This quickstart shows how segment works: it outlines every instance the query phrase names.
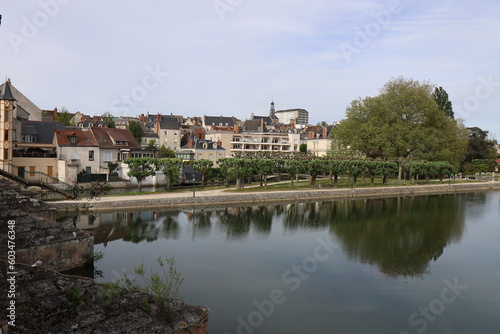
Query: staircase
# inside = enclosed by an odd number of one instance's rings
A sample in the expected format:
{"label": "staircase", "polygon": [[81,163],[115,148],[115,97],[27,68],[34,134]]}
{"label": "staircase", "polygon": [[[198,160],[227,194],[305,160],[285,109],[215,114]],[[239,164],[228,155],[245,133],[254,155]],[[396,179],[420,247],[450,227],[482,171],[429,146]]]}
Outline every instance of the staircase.
{"label": "staircase", "polygon": [[35,172],[27,171],[14,165],[8,161],[0,160],[0,176],[10,179],[27,187],[30,186],[37,186],[57,193],[69,198],[73,198],[73,186],[42,172]]}

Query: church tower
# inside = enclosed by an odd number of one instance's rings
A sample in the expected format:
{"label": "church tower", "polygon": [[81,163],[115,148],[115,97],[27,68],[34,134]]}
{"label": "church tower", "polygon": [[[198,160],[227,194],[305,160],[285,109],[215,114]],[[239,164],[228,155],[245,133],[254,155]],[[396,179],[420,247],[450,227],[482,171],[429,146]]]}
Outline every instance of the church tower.
{"label": "church tower", "polygon": [[272,119],[276,118],[275,111],[275,105],[273,101],[271,102],[270,113],[270,118],[274,118]]}
{"label": "church tower", "polygon": [[13,117],[14,103],[16,100],[12,94],[11,89],[10,79],[8,79],[3,86],[2,90],[0,92],[0,160],[12,161],[13,147]]}

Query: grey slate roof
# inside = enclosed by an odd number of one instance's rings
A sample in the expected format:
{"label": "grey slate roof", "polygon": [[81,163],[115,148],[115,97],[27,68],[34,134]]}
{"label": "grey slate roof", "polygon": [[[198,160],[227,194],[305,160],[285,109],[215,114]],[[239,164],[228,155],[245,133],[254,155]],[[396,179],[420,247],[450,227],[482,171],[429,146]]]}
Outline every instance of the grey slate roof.
{"label": "grey slate roof", "polygon": [[[217,145],[215,149],[214,146],[215,142],[211,140],[204,140],[196,139],[194,143],[194,147],[190,148],[188,144],[182,147],[182,149],[195,149],[200,150],[198,149],[213,150],[224,150],[226,149],[219,145]],[[206,146],[203,144],[206,144],[207,147],[203,147]]]}
{"label": "grey slate roof", "polygon": [[6,81],[2,86],[0,92],[0,99],[9,100],[16,100],[13,95],[11,90],[11,86],[10,81]]}
{"label": "grey slate roof", "polygon": [[36,143],[50,144],[53,142],[54,132],[56,130],[65,130],[66,128],[65,124],[60,122],[54,122],[32,121],[21,121],[22,128],[21,131],[22,134],[34,134],[37,136]]}
{"label": "grey slate roof", "polygon": [[215,116],[205,116],[205,125],[208,126],[214,125],[219,127],[221,123],[223,127],[227,125],[226,124],[230,126],[234,126],[235,122],[235,121],[239,121],[239,120],[233,117]]}
{"label": "grey slate roof", "polygon": [[178,120],[177,117],[169,116],[162,116],[160,123],[160,129],[180,129],[181,127],[181,125]]}

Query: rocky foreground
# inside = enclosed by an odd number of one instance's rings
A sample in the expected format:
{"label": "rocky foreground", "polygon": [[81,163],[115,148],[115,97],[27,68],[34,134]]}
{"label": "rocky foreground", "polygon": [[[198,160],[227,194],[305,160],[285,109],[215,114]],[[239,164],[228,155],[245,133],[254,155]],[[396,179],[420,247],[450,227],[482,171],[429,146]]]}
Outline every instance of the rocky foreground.
{"label": "rocky foreground", "polygon": [[[78,251],[80,244],[84,244],[83,250],[91,243],[87,234],[72,227],[63,226],[36,215],[46,216],[52,210],[42,203],[31,198],[31,194],[8,182],[0,180],[0,279],[1,307],[3,311],[0,315],[1,329],[0,333],[165,333],[190,333],[203,334],[208,333],[208,322],[209,310],[202,307],[186,305],[181,301],[171,299],[169,313],[157,306],[152,296],[139,292],[134,292],[109,284],[100,284],[89,278],[64,275],[54,270],[54,266],[63,263],[66,270],[69,264],[63,258],[74,256],[79,259]],[[60,255],[61,261],[53,260],[53,252]],[[44,261],[37,262],[39,257],[44,257]]]}

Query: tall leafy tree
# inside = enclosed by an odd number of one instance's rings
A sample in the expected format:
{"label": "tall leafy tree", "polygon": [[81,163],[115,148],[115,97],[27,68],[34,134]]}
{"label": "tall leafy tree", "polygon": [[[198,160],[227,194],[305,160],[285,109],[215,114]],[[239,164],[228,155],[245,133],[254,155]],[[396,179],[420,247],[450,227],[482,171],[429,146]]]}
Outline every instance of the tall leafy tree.
{"label": "tall leafy tree", "polygon": [[68,110],[65,106],[63,106],[60,112],[57,112],[55,118],[57,122],[61,122],[65,124],[66,126],[70,126],[71,124],[72,117]]}
{"label": "tall leafy tree", "polygon": [[463,126],[440,111],[437,104],[433,98],[433,86],[426,82],[422,83],[411,79],[397,78],[386,83],[378,96],[355,100],[347,109],[346,118],[331,134],[340,145],[349,146],[351,150],[361,152],[368,157],[375,158],[379,157],[396,160],[399,165],[399,178],[401,175],[403,163],[409,159],[441,160],[446,159],[457,166],[463,158],[466,144]]}
{"label": "tall leafy tree", "polygon": [[446,91],[441,87],[436,87],[433,93],[433,97],[438,106],[439,109],[447,116],[451,118],[454,118],[454,114],[451,101],[450,102],[449,97]]}
{"label": "tall leafy tree", "polygon": [[142,133],[143,133],[141,125],[137,122],[133,121],[130,121],[129,124],[128,129],[131,133],[133,137],[137,140],[138,143],[140,143],[142,138]]}
{"label": "tall leafy tree", "polygon": [[104,122],[108,128],[115,128],[114,116],[111,113],[107,112],[102,115],[102,117]]}
{"label": "tall leafy tree", "polygon": [[158,149],[158,152],[156,156],[158,159],[167,158],[176,158],[175,151],[168,147],[168,148],[163,145]]}
{"label": "tall leafy tree", "polygon": [[471,162],[476,159],[495,159],[496,155],[495,142],[492,140],[488,139],[488,131],[484,131],[477,127],[470,127],[472,128],[467,128],[468,132],[468,142],[467,153],[465,158],[465,162]]}
{"label": "tall leafy tree", "polygon": [[138,191],[140,192],[142,189],[142,181],[149,176],[153,176],[156,175],[157,165],[157,160],[152,158],[128,158],[123,162],[128,165],[130,170],[127,174],[128,176],[136,178],[138,183]]}

